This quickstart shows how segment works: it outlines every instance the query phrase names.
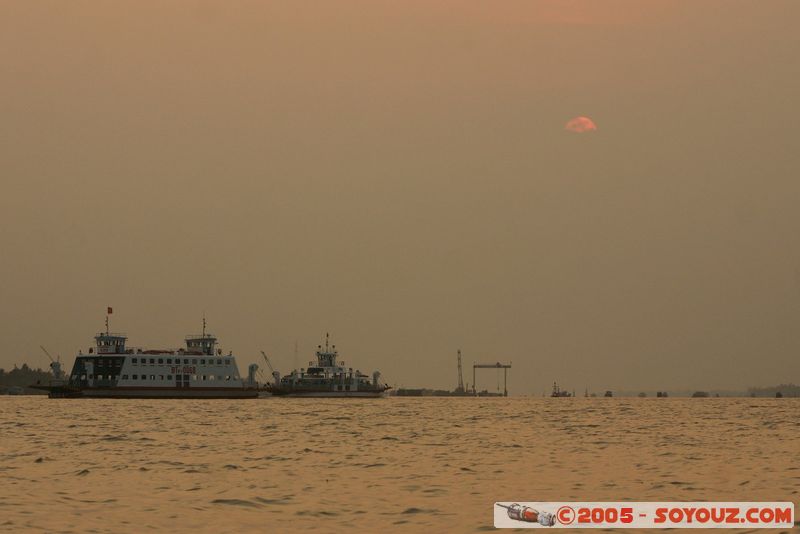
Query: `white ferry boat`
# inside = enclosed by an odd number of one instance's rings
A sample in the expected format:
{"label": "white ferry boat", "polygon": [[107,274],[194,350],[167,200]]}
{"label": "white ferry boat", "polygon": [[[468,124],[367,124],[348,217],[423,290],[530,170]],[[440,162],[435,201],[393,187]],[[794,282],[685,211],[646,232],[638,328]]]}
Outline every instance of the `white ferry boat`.
{"label": "white ferry boat", "polygon": [[203,320],[203,334],[186,336],[186,347],[174,350],[161,349],[153,350],[126,347],[127,335],[119,333],[110,333],[106,322],[106,331],[95,335],[96,346],[88,349],[88,354],[78,353],[71,374],[62,378],[57,375],[49,385],[36,385],[32,387],[49,391],[50,398],[77,397],[114,398],[257,398],[258,389],[253,379],[246,381],[240,376],[235,358],[232,353],[224,355],[217,345],[217,338],[206,331],[206,324]]}
{"label": "white ferry boat", "polygon": [[345,362],[337,363],[338,353],[335,346],[329,346],[329,337],[326,333],[326,341],[324,349],[320,344],[316,353],[317,363],[309,362],[309,367],[305,369],[295,370],[287,376],[281,377],[278,372],[273,373],[274,383],[267,386],[267,390],[275,396],[298,397],[351,397],[371,398],[382,397],[391,387],[380,382],[380,372],[375,371],[372,376],[372,381],[359,371],[346,367]]}

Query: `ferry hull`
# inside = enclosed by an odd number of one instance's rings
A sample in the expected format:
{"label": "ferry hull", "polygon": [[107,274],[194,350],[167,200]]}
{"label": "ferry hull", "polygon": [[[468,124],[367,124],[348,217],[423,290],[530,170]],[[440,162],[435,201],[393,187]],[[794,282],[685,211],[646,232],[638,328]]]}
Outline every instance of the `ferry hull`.
{"label": "ferry hull", "polygon": [[150,388],[145,387],[139,388],[96,388],[48,387],[38,387],[49,391],[49,398],[91,398],[114,399],[241,399],[256,398],[260,395],[256,388],[160,388],[156,387]]}
{"label": "ferry hull", "polygon": [[379,391],[303,391],[283,392],[273,390],[272,395],[277,397],[300,398],[380,398],[385,396],[385,391]]}

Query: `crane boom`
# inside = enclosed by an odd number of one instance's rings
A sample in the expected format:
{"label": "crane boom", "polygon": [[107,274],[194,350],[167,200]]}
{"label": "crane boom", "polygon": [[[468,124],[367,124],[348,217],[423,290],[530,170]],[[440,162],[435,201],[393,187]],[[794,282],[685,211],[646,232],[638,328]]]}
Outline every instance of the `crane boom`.
{"label": "crane boom", "polygon": [[268,357],[264,351],[260,351],[267,365],[272,373],[276,372],[275,371]]}
{"label": "crane boom", "polygon": [[51,355],[45,348],[45,347],[40,345],[41,350],[47,355],[51,362],[51,363],[56,361]]}

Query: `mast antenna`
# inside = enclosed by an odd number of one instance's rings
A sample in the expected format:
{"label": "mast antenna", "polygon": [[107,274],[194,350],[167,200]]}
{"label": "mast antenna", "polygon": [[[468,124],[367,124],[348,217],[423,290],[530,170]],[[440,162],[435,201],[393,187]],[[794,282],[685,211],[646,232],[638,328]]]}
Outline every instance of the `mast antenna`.
{"label": "mast antenna", "polygon": [[462,350],[458,349],[458,355],[457,359],[458,363],[458,386],[457,391],[464,392],[464,387],[462,373],[462,360],[461,351]]}
{"label": "mast antenna", "polygon": [[203,321],[202,337],[205,337],[206,329],[206,321],[205,312],[203,312],[202,323]]}

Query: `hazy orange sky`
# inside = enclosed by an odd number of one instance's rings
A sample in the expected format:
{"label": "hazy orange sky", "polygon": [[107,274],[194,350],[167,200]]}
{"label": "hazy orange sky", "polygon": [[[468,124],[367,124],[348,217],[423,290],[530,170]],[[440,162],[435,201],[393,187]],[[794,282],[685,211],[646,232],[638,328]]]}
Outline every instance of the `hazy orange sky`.
{"label": "hazy orange sky", "polygon": [[[800,133],[800,67],[796,31],[800,3],[793,1],[510,1],[498,2],[342,1],[338,2],[54,1],[7,0],[0,5],[0,330],[0,368],[25,362],[45,366],[39,344],[69,360],[102,328],[106,306],[113,306],[112,328],[128,332],[132,346],[174,347],[198,328],[204,310],[215,333],[238,355],[241,371],[265,349],[283,372],[290,370],[295,339],[305,366],[315,346],[329,330],[347,362],[366,372],[378,368],[392,385],[455,387],[455,349],[462,348],[468,371],[472,361],[512,360],[510,391],[538,395],[555,379],[571,390],[733,388],[800,380]],[[582,114],[596,121],[598,131],[580,135],[564,131],[566,121]],[[491,371],[477,385],[494,389],[497,380]]]}

